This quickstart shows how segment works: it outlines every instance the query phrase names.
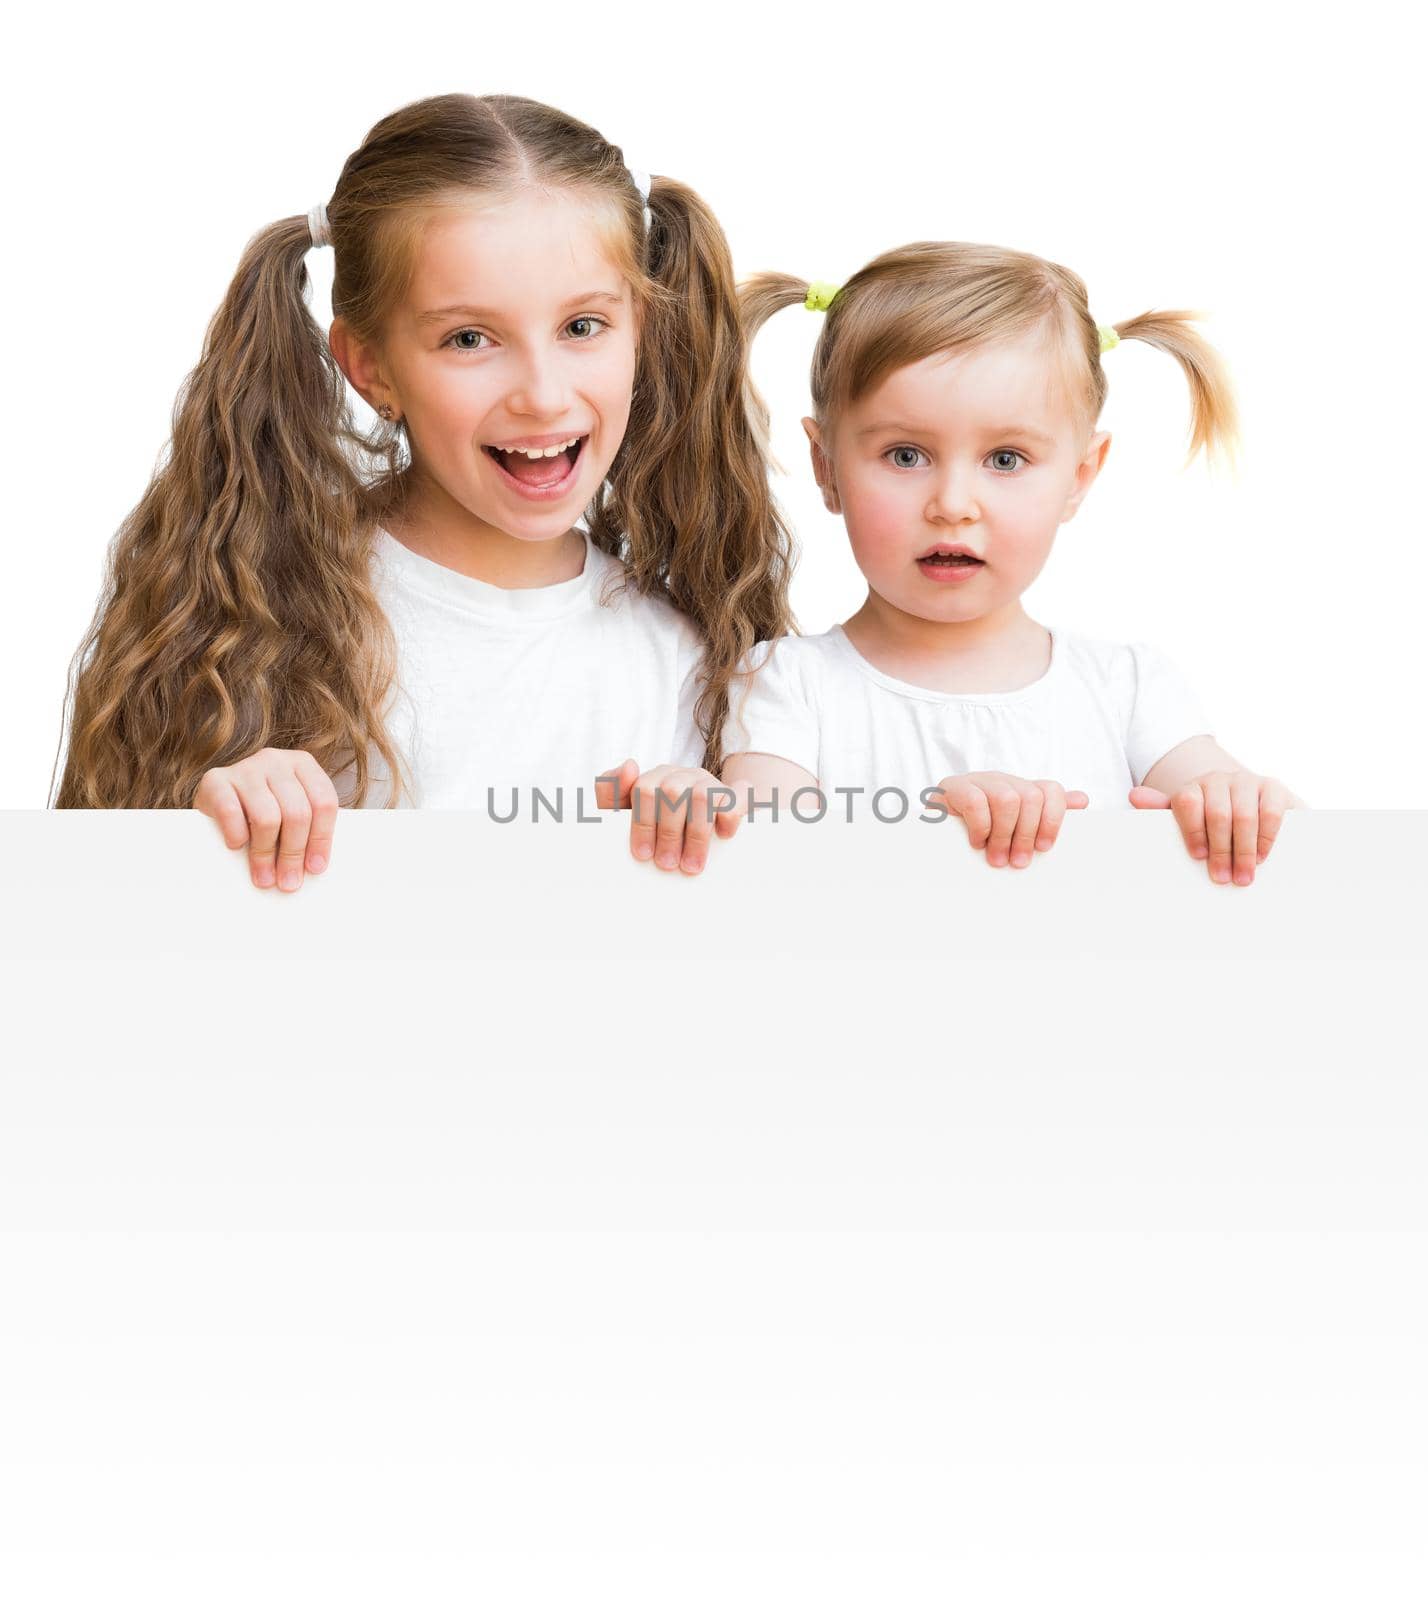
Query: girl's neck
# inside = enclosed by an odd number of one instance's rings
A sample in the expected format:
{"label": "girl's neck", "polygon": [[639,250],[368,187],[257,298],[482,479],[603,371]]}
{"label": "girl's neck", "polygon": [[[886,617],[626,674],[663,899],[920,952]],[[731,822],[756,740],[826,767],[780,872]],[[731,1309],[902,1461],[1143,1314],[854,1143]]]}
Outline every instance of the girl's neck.
{"label": "girl's neck", "polygon": [[457,573],[507,590],[544,588],[576,577],[584,570],[585,540],[575,527],[551,539],[533,540],[516,538],[472,515],[436,485],[417,476],[401,508],[385,524],[388,532],[409,550]]}
{"label": "girl's neck", "polygon": [[844,633],[861,655],[879,670],[905,682],[944,693],[1001,693],[1025,687],[1043,676],[1050,666],[1051,642],[1049,631],[1026,614],[1019,600],[984,616],[962,621],[934,621],[900,611],[871,590],[862,608],[843,624]]}

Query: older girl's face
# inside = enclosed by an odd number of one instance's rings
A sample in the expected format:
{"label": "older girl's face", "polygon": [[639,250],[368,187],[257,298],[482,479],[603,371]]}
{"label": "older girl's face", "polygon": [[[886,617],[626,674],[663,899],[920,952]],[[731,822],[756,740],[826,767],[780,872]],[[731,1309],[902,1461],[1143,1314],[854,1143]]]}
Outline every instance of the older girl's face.
{"label": "older girl's face", "polygon": [[406,420],[415,469],[474,518],[517,539],[540,541],[569,531],[610,469],[627,427],[636,362],[637,325],[631,288],[606,248],[613,215],[588,196],[561,191],[525,190],[515,196],[442,213],[426,227],[407,299],[393,316],[363,392],[377,404],[388,403]]}
{"label": "older girl's face", "polygon": [[999,344],[929,357],[895,372],[839,415],[827,438],[806,418],[816,469],[829,506],[843,514],[855,559],[874,592],[897,610],[932,621],[964,621],[989,615],[1016,603],[1047,560],[1058,527],[1074,514],[1104,460],[1109,434],[1087,435],[1066,396],[1040,329]]}

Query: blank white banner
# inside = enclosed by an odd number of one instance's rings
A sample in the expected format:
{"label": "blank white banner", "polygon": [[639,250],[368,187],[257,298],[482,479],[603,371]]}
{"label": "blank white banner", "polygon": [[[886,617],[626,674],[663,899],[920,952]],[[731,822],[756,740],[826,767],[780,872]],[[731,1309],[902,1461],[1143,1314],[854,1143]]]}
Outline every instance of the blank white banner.
{"label": "blank white banner", "polygon": [[[1022,874],[988,869],[949,829],[749,826],[693,881],[628,861],[624,823],[498,828],[457,814],[343,815],[330,872],[290,897],[255,890],[202,816],[8,813],[4,1065],[0,1069],[0,1591],[29,1599],[462,1596],[727,1600],[1092,1596],[1099,1600],[1419,1599],[1428,1589],[1427,1102],[1417,1008],[1423,977],[1418,814],[1295,814],[1252,889],[1210,886],[1162,816],[1072,817],[1057,848]],[[895,959],[761,959],[835,951]]]}

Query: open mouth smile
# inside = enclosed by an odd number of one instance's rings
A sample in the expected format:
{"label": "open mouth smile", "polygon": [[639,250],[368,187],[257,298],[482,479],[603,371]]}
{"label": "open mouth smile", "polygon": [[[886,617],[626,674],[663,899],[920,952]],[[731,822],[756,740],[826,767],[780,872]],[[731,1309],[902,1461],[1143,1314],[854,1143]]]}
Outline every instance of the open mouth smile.
{"label": "open mouth smile", "polygon": [[525,497],[540,500],[558,498],[571,484],[587,435],[576,435],[516,445],[483,445],[482,450],[496,465],[505,483]]}

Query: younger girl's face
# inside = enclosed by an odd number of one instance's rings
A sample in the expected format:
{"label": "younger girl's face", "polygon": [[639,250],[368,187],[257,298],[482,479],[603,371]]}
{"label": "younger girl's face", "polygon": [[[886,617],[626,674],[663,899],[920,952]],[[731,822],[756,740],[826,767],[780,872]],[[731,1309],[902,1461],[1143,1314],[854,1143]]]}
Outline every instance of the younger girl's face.
{"label": "younger girl's face", "polygon": [[830,509],[842,510],[855,558],[874,593],[903,613],[933,621],[969,621],[1014,607],[1046,561],[1059,525],[1073,516],[1105,457],[1109,434],[1087,435],[1064,393],[1042,329],[1011,341],[927,358],[895,372],[839,415],[828,437],[806,418],[817,473]]}
{"label": "younger girl's face", "polygon": [[426,227],[407,299],[390,320],[378,362],[380,377],[407,424],[414,462],[425,487],[488,526],[521,540],[549,540],[570,530],[607,473],[626,431],[635,371],[637,332],[632,290],[603,243],[612,217],[587,195],[526,189],[515,196],[441,214]]}

